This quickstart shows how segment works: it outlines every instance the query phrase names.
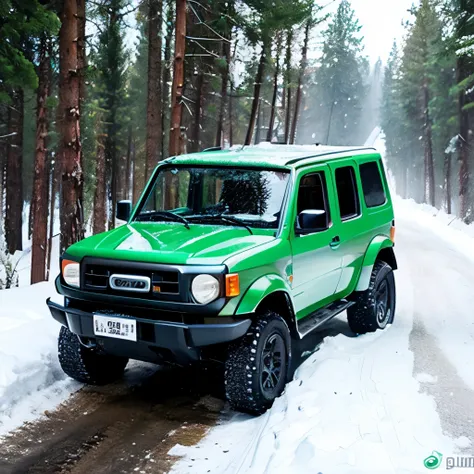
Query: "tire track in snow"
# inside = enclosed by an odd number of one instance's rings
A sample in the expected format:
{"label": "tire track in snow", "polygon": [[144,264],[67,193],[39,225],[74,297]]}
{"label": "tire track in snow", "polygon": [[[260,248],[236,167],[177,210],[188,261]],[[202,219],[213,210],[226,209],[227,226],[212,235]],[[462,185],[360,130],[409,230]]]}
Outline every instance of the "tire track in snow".
{"label": "tire track in snow", "polygon": [[[439,340],[440,332],[452,328],[458,335],[452,344],[461,345],[459,334],[465,332],[461,316],[462,302],[458,301],[460,296],[469,297],[474,291],[474,270],[470,261],[447,245],[445,241],[421,228],[415,222],[402,219],[398,242],[398,250],[404,259],[399,276],[408,278],[411,282],[410,289],[414,304],[414,315],[413,328],[410,334],[410,348],[414,355],[414,376],[420,383],[422,391],[434,398],[443,430],[453,438],[460,438],[459,447],[465,454],[474,455],[474,391],[467,384],[448,355],[446,349],[453,353],[454,347],[443,347]],[[471,353],[474,358],[474,348]]]}
{"label": "tire track in snow", "polygon": [[94,471],[103,474],[115,474],[137,472],[167,473],[174,461],[167,453],[174,444],[192,445],[198,442],[217,421],[223,405],[222,401],[207,395],[214,387],[219,377],[185,370],[163,370],[140,365],[128,372],[128,380],[104,387],[87,387],[83,389],[56,410],[37,422],[25,425],[0,441],[0,474],[45,474],[58,473],[89,474]]}

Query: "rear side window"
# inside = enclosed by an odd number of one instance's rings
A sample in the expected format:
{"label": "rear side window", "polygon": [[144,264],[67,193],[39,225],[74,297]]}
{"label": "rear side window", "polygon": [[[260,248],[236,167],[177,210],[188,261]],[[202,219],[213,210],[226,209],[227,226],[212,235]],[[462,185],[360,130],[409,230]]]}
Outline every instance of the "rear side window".
{"label": "rear side window", "polygon": [[336,185],[338,197],[341,220],[348,220],[356,217],[360,215],[360,206],[357,188],[355,178],[354,168],[351,166],[338,168],[335,173]]}
{"label": "rear side window", "polygon": [[379,166],[378,166],[377,162],[370,162],[360,165],[360,172],[365,202],[368,208],[380,206],[386,202],[386,197],[382,182]]}

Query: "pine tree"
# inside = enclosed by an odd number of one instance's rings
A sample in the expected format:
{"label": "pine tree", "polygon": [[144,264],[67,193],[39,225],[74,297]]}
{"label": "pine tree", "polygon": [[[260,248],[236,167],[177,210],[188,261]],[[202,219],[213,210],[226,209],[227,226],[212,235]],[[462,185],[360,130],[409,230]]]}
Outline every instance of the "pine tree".
{"label": "pine tree", "polygon": [[147,97],[148,50],[148,37],[146,32],[144,15],[138,15],[137,20],[140,33],[136,47],[136,54],[135,61],[130,70],[130,91],[132,138],[132,156],[133,168],[132,201],[136,203],[145,185],[145,164],[146,160],[145,153],[146,133],[146,119]]}
{"label": "pine tree", "polygon": [[447,5],[448,16],[451,20],[451,48],[457,55],[456,71],[458,87],[457,92],[459,127],[457,143],[460,164],[459,171],[459,216],[468,223],[474,218],[474,204],[470,204],[470,194],[471,178],[472,140],[470,131],[472,119],[470,115],[474,100],[472,89],[474,81],[474,3],[469,0],[448,0]]}
{"label": "pine tree", "polygon": [[315,76],[316,89],[313,93],[317,100],[310,105],[313,112],[309,122],[320,126],[314,129],[315,141],[333,145],[346,145],[360,142],[362,138],[358,137],[359,124],[362,102],[366,92],[365,79],[367,72],[367,60],[363,53],[363,39],[360,33],[362,28],[348,0],[342,0],[334,17],[328,28],[324,33],[324,43],[321,64]]}
{"label": "pine tree", "polygon": [[162,112],[162,19],[163,4],[161,0],[148,0],[148,17],[147,21],[148,37],[148,79],[147,122],[146,153],[146,180],[150,177],[153,170],[156,166],[161,157],[163,133]]}
{"label": "pine tree", "polygon": [[[182,101],[184,81],[184,69],[185,51],[186,43],[185,39],[186,35],[186,0],[176,0],[176,15],[175,50],[173,69],[172,97],[171,106],[172,107],[169,152],[170,156],[178,155],[182,153],[183,147],[181,132],[182,109],[183,109]],[[171,195],[167,197],[169,203],[173,202],[173,198]]]}
{"label": "pine tree", "polygon": [[[448,46],[443,36],[443,28],[439,10],[430,1],[424,0],[419,8],[413,8],[414,21],[408,24],[405,46],[401,56],[395,45],[385,72],[383,89],[382,112],[382,125],[386,138],[387,156],[390,167],[396,178],[398,193],[405,197],[411,197],[417,200],[440,206],[447,201],[449,212],[451,200],[449,196],[451,184],[450,154],[445,151],[454,147],[448,146],[457,126],[455,99],[449,92],[455,84],[455,56]],[[445,196],[436,195],[434,182],[445,182]]]}
{"label": "pine tree", "polygon": [[[115,227],[115,211],[117,199],[126,194],[122,183],[124,179],[126,156],[126,142],[127,136],[124,125],[124,117],[121,112],[126,102],[125,83],[126,85],[127,53],[124,46],[123,31],[124,16],[128,10],[129,0],[111,0],[98,5],[95,13],[103,28],[98,38],[97,53],[95,58],[97,71],[96,87],[99,107],[104,111],[103,115],[102,130],[98,133],[103,139],[105,162],[105,167],[98,167],[96,177],[97,183],[104,183],[106,189],[96,194],[96,198],[105,198],[106,202],[99,205],[99,209],[105,206],[109,230]],[[94,222],[100,222],[99,216],[94,216]]]}
{"label": "pine tree", "polygon": [[287,81],[288,79],[288,65],[291,61],[291,54],[288,53],[288,35],[291,39],[292,34],[290,32],[295,25],[299,24],[309,17],[311,11],[312,3],[306,0],[280,0],[276,1],[262,0],[247,0],[246,3],[253,13],[246,29],[247,37],[252,45],[260,44],[260,55],[254,83],[253,97],[249,122],[246,135],[245,144],[249,145],[252,141],[260,103],[262,84],[264,80],[268,63],[268,58],[271,48],[272,37],[279,31],[287,31]]}
{"label": "pine tree", "polygon": [[415,22],[407,38],[404,53],[402,72],[406,86],[403,90],[406,106],[415,126],[421,134],[424,148],[424,202],[435,205],[435,168],[433,146],[433,122],[430,104],[432,97],[432,81],[433,67],[438,68],[431,60],[439,54],[442,41],[442,30],[440,21],[431,0],[423,0],[420,6],[415,12]]}
{"label": "pine tree", "polygon": [[58,155],[61,162],[61,184],[62,188],[61,217],[61,250],[65,251],[69,246],[83,238],[84,233],[83,208],[82,197],[83,179],[81,157],[80,112],[80,79],[77,73],[79,66],[78,61],[77,40],[79,33],[79,25],[77,4],[76,0],[64,0],[63,7],[60,15],[61,27],[59,35],[60,61],[59,108],[60,120],[60,142]]}
{"label": "pine tree", "polygon": [[31,203],[33,222],[31,270],[31,284],[46,280],[48,213],[49,164],[47,160],[47,141],[49,125],[48,120],[47,101],[50,94],[51,62],[49,51],[48,38],[44,35],[40,43],[38,75],[39,81],[37,95],[36,123],[37,121],[35,160],[35,174],[33,188],[33,195]]}
{"label": "pine tree", "polygon": [[[6,146],[6,159],[3,163],[6,199],[5,206],[5,234],[8,252],[12,253],[22,249],[23,171],[23,134],[25,94],[32,98],[32,92],[37,86],[38,82],[33,61],[33,47],[35,40],[45,33],[51,32],[58,26],[58,20],[55,14],[47,9],[37,0],[5,0],[0,3],[0,15],[2,19],[0,23],[0,106],[7,106],[7,110],[4,109],[4,116],[7,121]],[[27,181],[29,185],[33,179]]]}

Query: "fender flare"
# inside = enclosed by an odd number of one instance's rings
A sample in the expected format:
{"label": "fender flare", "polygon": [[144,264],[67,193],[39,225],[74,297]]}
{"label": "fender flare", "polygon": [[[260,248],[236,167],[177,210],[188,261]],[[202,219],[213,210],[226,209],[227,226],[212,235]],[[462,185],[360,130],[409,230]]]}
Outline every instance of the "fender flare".
{"label": "fender flare", "polygon": [[368,289],[373,268],[379,254],[385,249],[390,249],[393,255],[393,260],[396,262],[393,252],[394,243],[386,235],[378,235],[370,243],[364,257],[358,283],[355,291],[365,291]]}
{"label": "fender flare", "polygon": [[281,277],[275,274],[270,274],[262,277],[255,281],[248,289],[244,295],[237,308],[235,315],[243,315],[255,312],[258,306],[264,298],[277,291],[286,293],[291,303],[291,291],[287,282]]}

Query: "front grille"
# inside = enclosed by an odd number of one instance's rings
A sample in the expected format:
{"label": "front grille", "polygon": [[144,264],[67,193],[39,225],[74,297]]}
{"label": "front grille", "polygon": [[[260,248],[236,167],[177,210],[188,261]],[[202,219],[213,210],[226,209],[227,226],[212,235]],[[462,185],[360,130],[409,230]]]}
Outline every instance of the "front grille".
{"label": "front grille", "polygon": [[[82,266],[83,284],[83,289],[86,290],[139,298],[154,299],[170,299],[174,300],[180,296],[180,274],[178,270],[174,269],[169,269],[164,265],[142,264],[138,262],[115,262],[99,263],[95,262],[91,259],[85,259]],[[143,293],[119,290],[111,288],[109,280],[113,274],[148,277],[151,281],[151,292]]]}

